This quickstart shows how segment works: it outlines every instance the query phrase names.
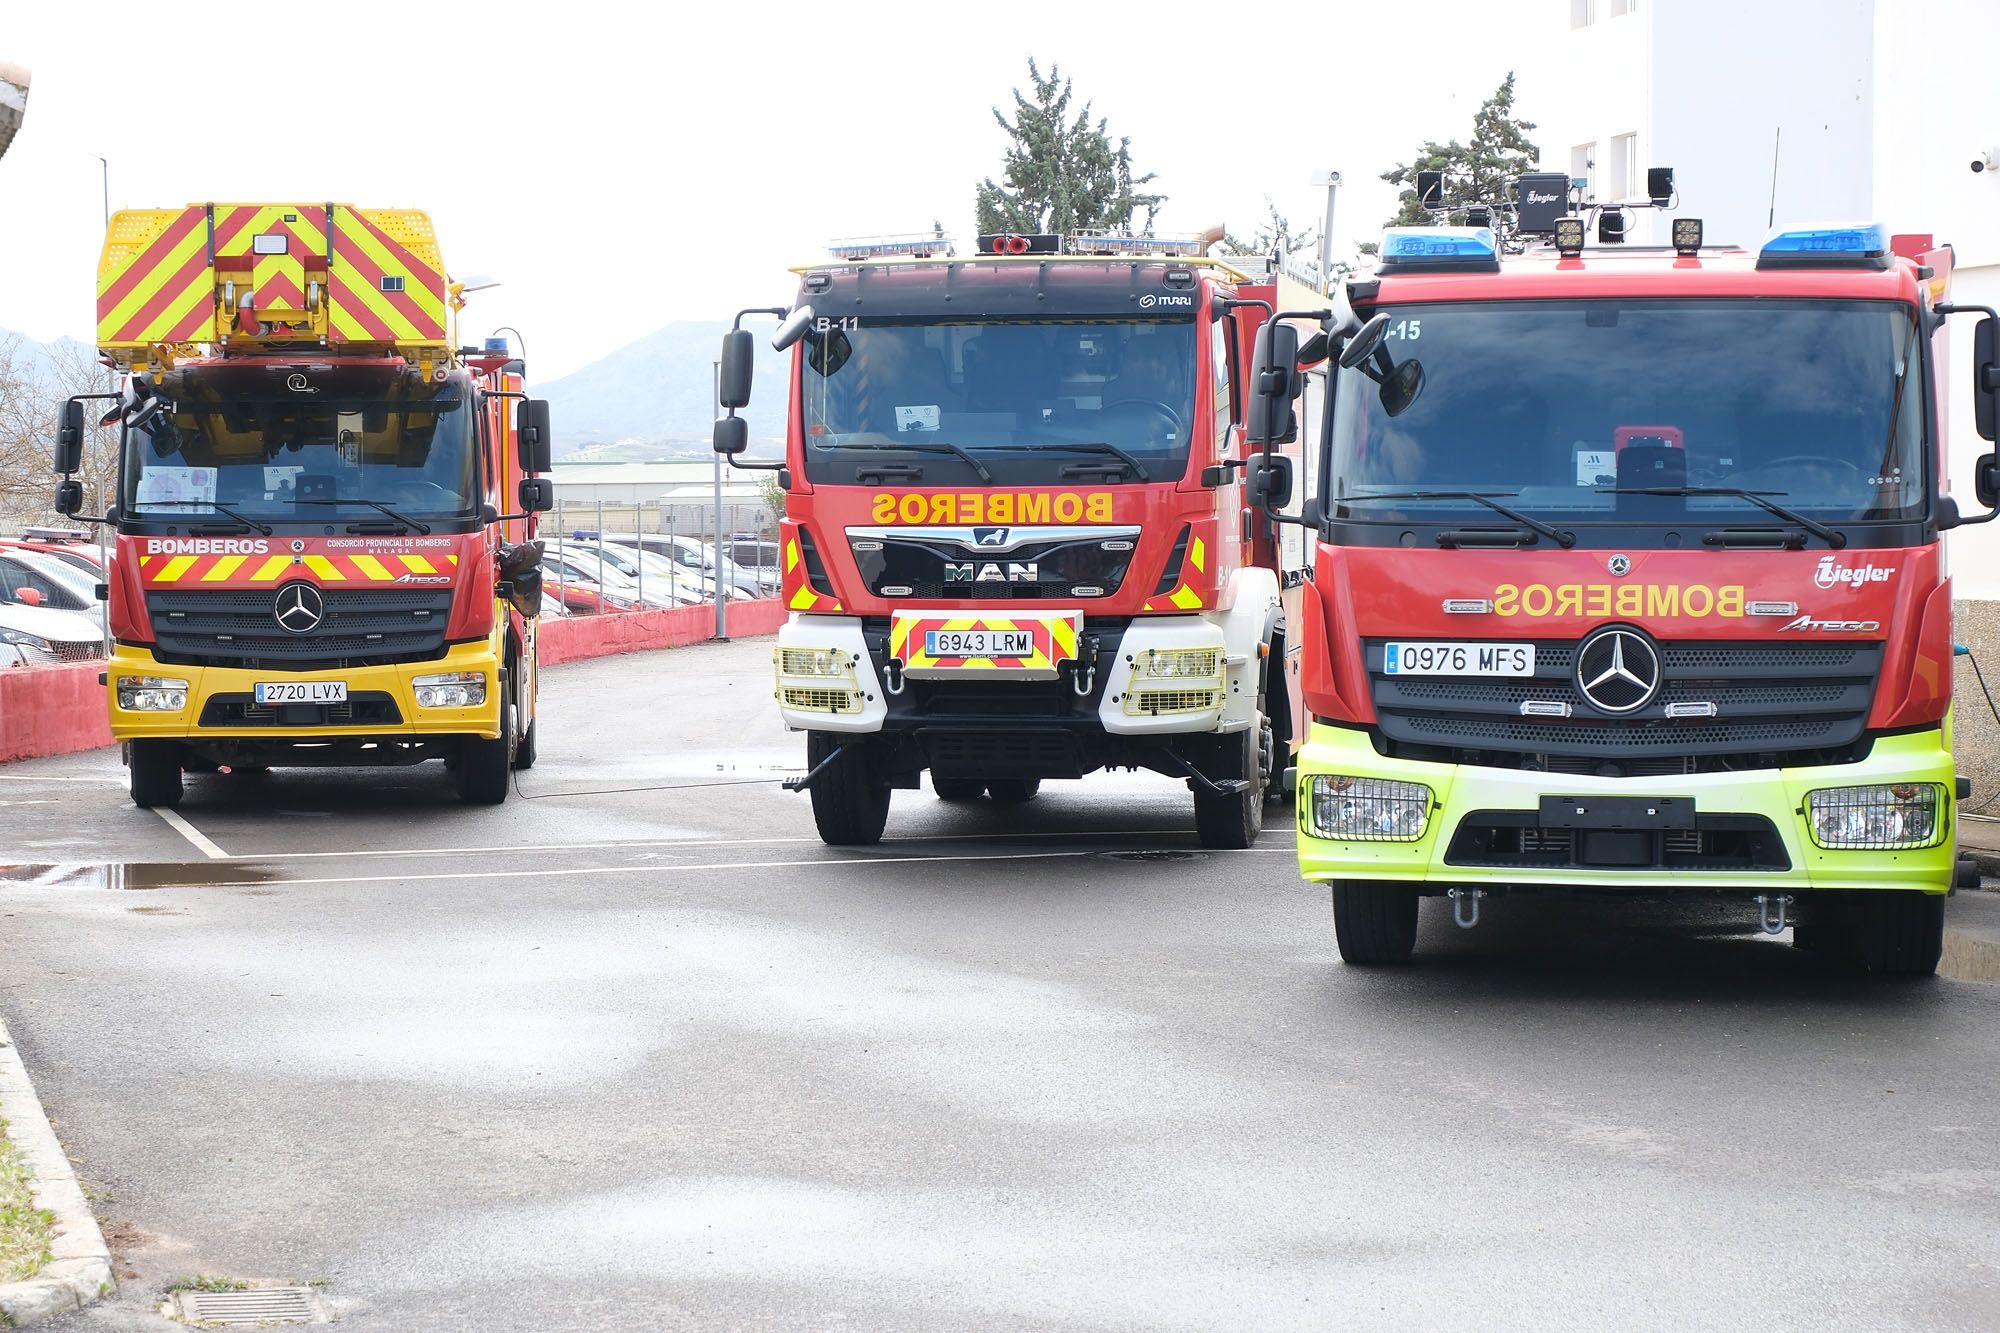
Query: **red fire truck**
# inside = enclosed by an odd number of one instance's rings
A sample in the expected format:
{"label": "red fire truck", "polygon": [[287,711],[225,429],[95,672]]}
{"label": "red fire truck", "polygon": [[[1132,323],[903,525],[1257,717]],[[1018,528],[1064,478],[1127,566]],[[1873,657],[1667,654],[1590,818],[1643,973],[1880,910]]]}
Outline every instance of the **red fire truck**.
{"label": "red fire truck", "polygon": [[124,375],[119,393],[71,399],[64,407],[58,447],[58,511],[76,515],[87,398],[115,399],[103,423],[121,425],[117,493],[103,518],[118,534],[107,592],[113,648],[105,678],[112,732],[123,744],[135,803],[171,807],[183,796],[183,772],[445,761],[466,801],[497,804],[536,751],[536,622],[540,599],[532,516],[551,502],[547,404],[525,397],[524,365],[499,338],[471,350],[450,337],[465,285],[447,280],[427,215],[416,211],[280,202],[118,212],[110,223],[98,278],[98,348]]}
{"label": "red fire truck", "polygon": [[[1245,518],[1248,493],[1284,502],[1290,463],[1245,456],[1241,411],[1250,340],[1278,298],[1278,282],[1206,255],[1209,238],[986,236],[963,258],[936,236],[854,243],[800,272],[798,302],[783,317],[774,345],[793,348],[785,462],[773,466],[787,494],[782,591],[793,611],[775,653],[777,699],[786,724],[807,734],[808,788],[819,832],[829,844],[873,843],[883,835],[892,789],[915,789],[926,769],[943,800],[1028,801],[1046,778],[1077,778],[1103,767],[1137,767],[1187,779],[1203,846],[1245,847],[1258,835],[1291,732],[1283,691],[1270,691],[1285,640],[1272,524]],[[742,467],[753,345],[741,317],[724,344],[716,448]]]}
{"label": "red fire truck", "polygon": [[[1939,959],[1943,897],[1954,887],[1956,803],[1967,794],[1951,754],[1952,602],[1942,534],[1969,521],[1945,490],[1943,412],[1950,249],[1870,225],[1781,229],[1754,250],[1704,244],[1698,220],[1676,219],[1671,247],[1584,246],[1582,218],[1569,217],[1526,253],[1509,253],[1486,227],[1392,230],[1374,272],[1350,282],[1327,328],[1334,350],[1306,515],[1316,548],[1289,623],[1299,647],[1298,857],[1307,879],[1332,885],[1337,947],[1349,963],[1398,962],[1412,953],[1420,896],[1448,896],[1461,926],[1477,922],[1483,900],[1510,893],[1727,894],[1753,901],[1762,927],[1890,973],[1930,973]],[[1990,441],[2000,383],[1991,310],[1977,331],[1979,429]],[[1258,367],[1280,419],[1298,386],[1295,349],[1282,338]],[[1976,477],[1980,502],[1993,506],[1997,466],[1988,457]]]}

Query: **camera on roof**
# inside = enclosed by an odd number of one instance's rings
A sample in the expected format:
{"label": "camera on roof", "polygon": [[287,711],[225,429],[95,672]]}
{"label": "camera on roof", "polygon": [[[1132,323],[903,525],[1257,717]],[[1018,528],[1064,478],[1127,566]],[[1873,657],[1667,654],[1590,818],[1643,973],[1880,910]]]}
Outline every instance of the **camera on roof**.
{"label": "camera on roof", "polygon": [[1990,170],[2000,170],[2000,146],[1994,146],[1984,149],[1980,157],[1974,158],[1970,164],[1971,170],[1975,173],[1981,173]]}

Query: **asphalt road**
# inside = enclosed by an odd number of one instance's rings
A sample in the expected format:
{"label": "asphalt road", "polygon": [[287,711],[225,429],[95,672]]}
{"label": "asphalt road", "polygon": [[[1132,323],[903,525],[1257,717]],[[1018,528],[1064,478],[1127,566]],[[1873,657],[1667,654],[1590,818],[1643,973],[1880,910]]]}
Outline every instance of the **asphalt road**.
{"label": "asphalt road", "polygon": [[1746,913],[1502,902],[1469,934],[1429,903],[1417,964],[1387,973],[1340,966],[1325,893],[1297,881],[1286,820],[1244,854],[1195,852],[1186,792],[1162,778],[1123,775],[1058,785],[1018,811],[898,793],[883,848],[840,853],[816,842],[806,801],[774,786],[803,754],[770,711],[767,639],[580,664],[549,673],[542,761],[504,808],[460,808],[435,769],[193,780],[182,830],[128,805],[110,752],[0,768],[0,846],[20,862],[90,864],[0,878],[0,1005],[130,1274],[115,1299],[53,1328],[171,1328],[149,1311],[168,1282],[194,1274],[320,1281],[345,1324],[364,1329],[1537,1327],[1992,1328],[2000,1325],[2000,986],[1866,982],[1751,932]]}

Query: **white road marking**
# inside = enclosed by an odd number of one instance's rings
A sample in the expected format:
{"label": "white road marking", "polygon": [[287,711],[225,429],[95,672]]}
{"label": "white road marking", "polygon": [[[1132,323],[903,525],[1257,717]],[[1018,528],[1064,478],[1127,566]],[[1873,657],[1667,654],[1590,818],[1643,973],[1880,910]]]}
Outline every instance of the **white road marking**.
{"label": "white road marking", "polygon": [[165,807],[154,807],[154,812],[209,858],[221,860],[230,858],[228,853],[202,833],[176,811]]}
{"label": "white road marking", "polygon": [[1080,850],[989,855],[968,854],[900,857],[893,856],[692,864],[597,867],[532,868],[419,875],[400,874],[241,881],[220,880],[200,885],[191,884],[170,886],[175,888],[282,887],[391,882],[544,878],[645,873],[788,868],[827,868],[949,862],[1004,861],[1043,859],[1074,859],[1094,855]]}
{"label": "white road marking", "polygon": [[82,783],[124,786],[126,780],[113,777],[87,776],[56,776],[14,775],[0,774],[0,781],[9,781],[35,783]]}

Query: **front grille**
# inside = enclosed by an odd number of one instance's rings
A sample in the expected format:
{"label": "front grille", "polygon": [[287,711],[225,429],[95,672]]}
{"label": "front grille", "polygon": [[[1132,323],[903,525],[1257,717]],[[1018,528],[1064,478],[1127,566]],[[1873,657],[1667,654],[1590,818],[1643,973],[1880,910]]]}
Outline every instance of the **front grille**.
{"label": "front grille", "polygon": [[291,671],[322,670],[432,659],[442,655],[452,601],[451,589],[322,589],[326,614],[317,629],[297,635],[280,628],[274,616],[276,587],[237,589],[150,591],[145,599],[155,634],[155,654],[163,663],[268,668]]}
{"label": "front grille", "polygon": [[1739,871],[1769,872],[1790,869],[1789,857],[1773,824],[1759,815],[1698,815],[1693,830],[1540,828],[1538,813],[1482,810],[1469,813],[1459,823],[1445,855],[1447,865],[1524,869],[1610,868],[1626,870]]}
{"label": "front grille", "polygon": [[205,704],[198,723],[204,727],[373,726],[399,726],[403,719],[393,696],[385,692],[356,692],[343,702],[326,704],[258,704],[253,695],[240,693],[212,695]]}
{"label": "front grille", "polygon": [[[1655,699],[1634,713],[1614,716],[1597,711],[1585,698],[1574,681],[1576,641],[1537,642],[1533,677],[1389,676],[1383,669],[1382,640],[1368,640],[1365,649],[1382,746],[1403,757],[1627,776],[1697,772],[1718,766],[1841,761],[1860,743],[1883,651],[1879,643],[1825,644],[1661,642],[1662,685]],[[1668,717],[1668,706],[1713,704],[1713,716]],[[1522,715],[1528,703],[1568,706],[1570,716]]]}
{"label": "front grille", "polygon": [[782,692],[783,706],[793,709],[841,714],[860,712],[860,696],[847,690],[829,687],[800,687],[786,686]]}

